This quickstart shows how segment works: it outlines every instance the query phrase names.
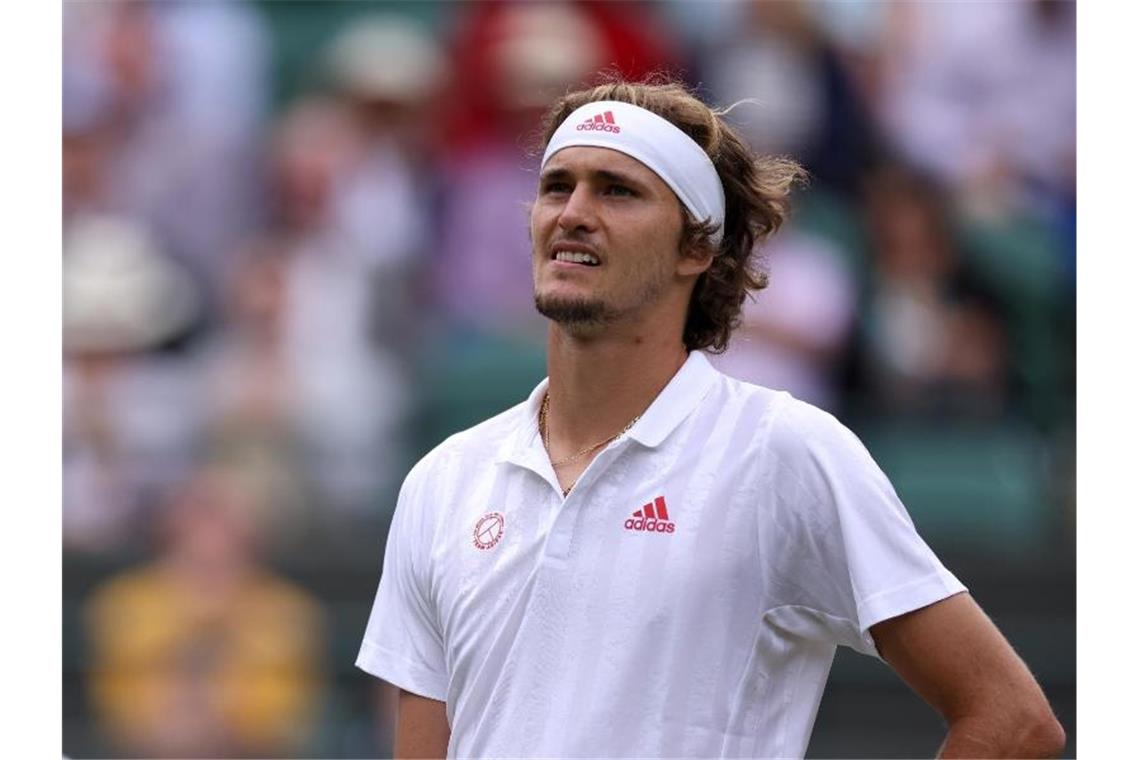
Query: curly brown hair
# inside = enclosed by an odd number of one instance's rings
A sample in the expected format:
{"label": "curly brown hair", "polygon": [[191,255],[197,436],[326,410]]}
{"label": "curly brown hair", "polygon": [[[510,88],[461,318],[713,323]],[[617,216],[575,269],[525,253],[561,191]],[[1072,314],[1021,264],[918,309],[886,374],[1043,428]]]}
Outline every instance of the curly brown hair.
{"label": "curly brown hair", "polygon": [[760,291],[768,285],[768,277],[759,258],[757,246],[778,230],[790,212],[789,196],[794,185],[806,179],[806,172],[796,161],[783,157],[757,155],[722,118],[730,109],[715,110],[706,105],[682,83],[662,76],[642,82],[612,81],[567,94],[555,102],[545,114],[540,146],[543,150],[558,127],[575,109],[591,102],[609,100],[629,103],[650,111],[676,125],[709,155],[725,191],[726,211],[723,240],[715,247],[710,240],[716,224],[696,221],[685,208],[680,251],[699,259],[712,251],[713,263],[697,280],[689,304],[683,336],[687,350],[707,349],[714,354],[725,351],[732,331],[740,324],[742,304],[748,291]]}

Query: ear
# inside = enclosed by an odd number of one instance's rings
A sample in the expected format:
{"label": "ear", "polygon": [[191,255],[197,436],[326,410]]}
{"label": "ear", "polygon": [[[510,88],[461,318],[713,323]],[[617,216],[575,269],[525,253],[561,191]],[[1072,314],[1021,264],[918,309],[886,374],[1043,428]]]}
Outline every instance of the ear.
{"label": "ear", "polygon": [[706,271],[711,266],[714,256],[714,251],[708,245],[691,245],[682,249],[677,262],[676,273],[680,276],[696,276]]}

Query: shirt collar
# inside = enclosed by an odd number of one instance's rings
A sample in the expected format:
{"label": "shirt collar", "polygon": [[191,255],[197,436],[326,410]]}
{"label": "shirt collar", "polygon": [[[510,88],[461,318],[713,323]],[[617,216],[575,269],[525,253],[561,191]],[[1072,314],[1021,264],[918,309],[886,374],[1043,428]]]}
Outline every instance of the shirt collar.
{"label": "shirt collar", "polygon": [[691,351],[686,361],[629,432],[630,437],[647,447],[657,447],[695,409],[708,393],[719,374],[702,352]]}
{"label": "shirt collar", "polygon": [[541,459],[535,455],[537,450],[545,454],[544,446],[535,447],[535,439],[539,436],[538,423],[538,416],[541,403],[549,384],[549,378],[544,378],[534,389],[522,406],[522,413],[515,430],[503,440],[496,458],[496,463],[508,461],[537,471],[541,465]]}
{"label": "shirt collar", "polygon": [[[626,435],[647,447],[656,448],[698,405],[708,393],[719,374],[701,351],[691,351],[686,361]],[[544,447],[535,445],[538,434],[538,416],[541,403],[549,384],[549,378],[544,378],[536,387],[522,406],[522,416],[514,432],[506,437],[499,449],[496,462],[508,461],[535,470],[540,470],[545,452]]]}

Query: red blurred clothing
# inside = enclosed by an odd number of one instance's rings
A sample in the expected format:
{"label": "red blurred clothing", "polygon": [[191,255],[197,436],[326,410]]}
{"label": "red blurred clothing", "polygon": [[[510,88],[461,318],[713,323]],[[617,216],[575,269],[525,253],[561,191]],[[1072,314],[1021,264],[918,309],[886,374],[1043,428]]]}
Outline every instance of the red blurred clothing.
{"label": "red blurred clothing", "polygon": [[[502,136],[515,141],[522,133],[505,134],[514,124],[507,101],[512,75],[517,75],[510,63],[503,60],[502,51],[514,38],[541,31],[529,27],[530,21],[521,17],[539,7],[539,12],[564,11],[567,18],[578,17],[584,24],[573,25],[586,45],[593,43],[594,50],[582,52],[583,78],[589,80],[602,70],[614,71],[629,80],[638,80],[653,72],[675,68],[680,62],[679,44],[650,5],[634,3],[587,2],[582,0],[533,4],[493,0],[465,6],[467,13],[457,26],[451,45],[454,76],[452,90],[446,99],[449,109],[445,124],[444,146],[447,153],[462,152]],[[544,109],[537,107],[529,115],[532,129]],[[550,95],[558,95],[579,81],[570,81]],[[548,30],[566,36],[574,34],[569,28]],[[534,19],[533,24],[543,25],[543,19]],[[541,67],[543,62],[530,60]],[[570,71],[563,67],[558,73]]]}

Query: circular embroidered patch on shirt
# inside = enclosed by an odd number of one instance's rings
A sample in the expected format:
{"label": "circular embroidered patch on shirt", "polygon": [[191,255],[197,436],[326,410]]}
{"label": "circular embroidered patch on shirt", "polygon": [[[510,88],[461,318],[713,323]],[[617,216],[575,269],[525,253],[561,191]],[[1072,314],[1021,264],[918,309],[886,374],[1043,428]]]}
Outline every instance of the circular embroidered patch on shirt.
{"label": "circular embroidered patch on shirt", "polygon": [[498,543],[503,533],[505,522],[503,515],[497,512],[490,512],[482,517],[476,524],[474,532],[474,545],[481,550],[491,549]]}

